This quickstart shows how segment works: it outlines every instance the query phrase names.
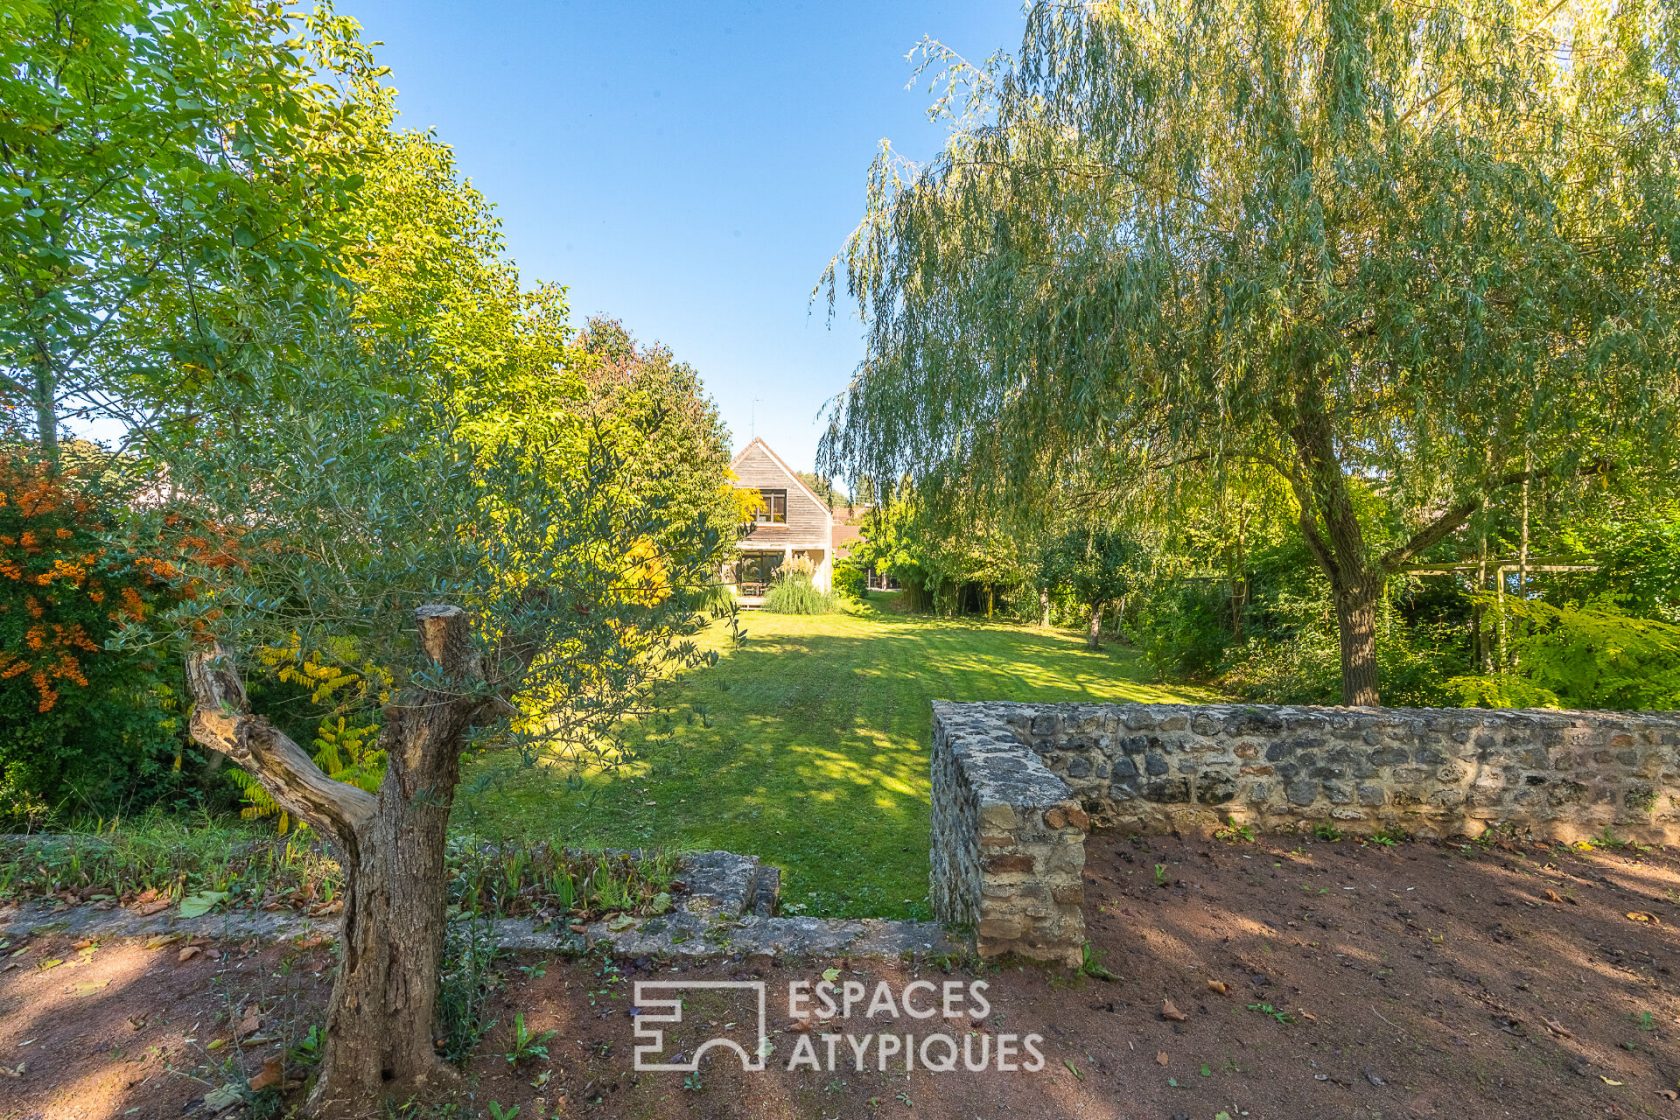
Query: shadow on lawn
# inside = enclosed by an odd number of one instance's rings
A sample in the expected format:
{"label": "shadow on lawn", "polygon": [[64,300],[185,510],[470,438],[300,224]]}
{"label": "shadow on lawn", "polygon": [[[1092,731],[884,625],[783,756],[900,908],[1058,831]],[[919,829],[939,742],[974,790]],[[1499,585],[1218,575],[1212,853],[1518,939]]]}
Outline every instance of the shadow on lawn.
{"label": "shadow on lawn", "polygon": [[587,778],[580,789],[568,789],[559,770],[541,767],[513,774],[484,795],[465,798],[457,823],[481,834],[559,837],[573,844],[717,847],[759,856],[783,868],[785,909],[834,916],[926,917],[929,808],[928,748],[931,700],[1174,700],[1185,695],[1136,680],[1141,667],[1130,653],[1090,652],[1065,634],[920,618],[863,615],[748,619],[749,640],[725,652],[718,665],[675,681],[668,696],[678,723],[667,737],[646,723],[626,735],[639,760],[621,772]]}

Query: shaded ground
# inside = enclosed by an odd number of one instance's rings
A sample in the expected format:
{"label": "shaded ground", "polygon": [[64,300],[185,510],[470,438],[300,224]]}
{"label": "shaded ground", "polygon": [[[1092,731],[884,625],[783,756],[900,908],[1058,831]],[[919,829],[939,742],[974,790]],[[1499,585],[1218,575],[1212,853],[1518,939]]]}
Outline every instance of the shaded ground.
{"label": "shaded ground", "polygon": [[1189,701],[1202,696],[1195,689],[1148,684],[1145,669],[1130,650],[1087,651],[1080,635],[1013,624],[900,615],[868,607],[858,612],[806,617],[744,611],[745,644],[720,647],[720,664],[685,676],[668,697],[676,726],[664,729],[657,721],[630,731],[641,760],[631,767],[568,789],[569,767],[520,768],[504,756],[484,760],[468,772],[454,824],[489,838],[564,839],[570,845],[720,849],[758,856],[783,870],[783,911],[834,917],[927,918],[930,700]]}
{"label": "shaded ground", "polygon": [[[479,1048],[452,1111],[433,1101],[412,1116],[491,1116],[490,1101],[530,1117],[1109,1117],[1136,1120],[1278,1118],[1680,1117],[1680,1001],[1675,984],[1680,916],[1680,858],[1673,852],[1573,851],[1552,846],[1361,845],[1313,840],[1243,843],[1101,836],[1092,840],[1087,884],[1092,943],[1118,979],[1068,978],[1032,968],[965,970],[880,962],[742,960],[676,971],[657,961],[519,959],[502,963],[508,983],[494,999],[495,1026]],[[177,1116],[237,1062],[248,1075],[279,1051],[262,1037],[288,1019],[293,1032],[317,1018],[329,955],[322,948],[206,951],[179,962],[179,946],[102,945],[82,950],[48,938],[22,947],[0,978],[0,1066],[26,1065],[19,1079],[0,1074],[0,1120]],[[837,1071],[784,1071],[805,1032],[791,1029],[782,994],[788,979],[815,981],[832,965],[842,981],[987,980],[992,1013],[979,1022],[846,1019],[845,1034],[951,1032],[957,1039],[1036,1031],[1047,1062],[1041,1072],[894,1072],[856,1071],[843,1043]],[[698,1075],[631,1072],[630,990],[637,979],[765,979],[770,985],[771,1073],[742,1073],[733,1055],[711,1052]],[[695,993],[664,1052],[691,1054],[704,1037],[740,1035],[752,1008],[737,994]],[[532,1031],[556,1030],[547,1054],[509,1065],[510,1026],[517,1011]],[[256,1003],[258,1044],[241,1051],[232,1040]],[[1182,1022],[1162,1018],[1163,998],[1185,1016]]]}

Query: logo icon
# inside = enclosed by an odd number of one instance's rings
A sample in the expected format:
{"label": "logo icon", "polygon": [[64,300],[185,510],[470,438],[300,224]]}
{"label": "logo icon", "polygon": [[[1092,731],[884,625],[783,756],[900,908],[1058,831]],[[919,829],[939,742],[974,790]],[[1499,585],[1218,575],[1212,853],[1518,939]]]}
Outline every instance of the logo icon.
{"label": "logo icon", "polygon": [[[634,1022],[634,1069],[641,1072],[692,1072],[698,1070],[702,1056],[713,1048],[732,1050],[739,1056],[744,1072],[764,1071],[770,1048],[767,1030],[767,1004],[765,984],[761,981],[693,981],[636,981],[634,988],[636,1015]],[[728,1035],[713,1037],[695,1047],[691,1054],[678,1054],[676,1061],[665,1060],[665,1029],[659,1024],[677,1024],[683,1021],[683,993],[716,990],[750,992],[754,998],[756,1032],[744,1042]]]}

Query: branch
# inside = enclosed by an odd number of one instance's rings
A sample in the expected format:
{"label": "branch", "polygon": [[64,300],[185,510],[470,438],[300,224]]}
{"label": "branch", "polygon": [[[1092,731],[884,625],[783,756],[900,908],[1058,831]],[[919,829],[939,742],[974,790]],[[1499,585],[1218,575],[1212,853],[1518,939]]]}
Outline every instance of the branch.
{"label": "branch", "polygon": [[359,834],[374,817],[375,797],[360,789],[326,776],[300,746],[261,716],[253,715],[231,653],[218,642],[194,649],[186,659],[186,683],[194,704],[189,728],[193,739],[206,748],[221,753],[253,774],[278,805],[289,813],[323,829],[353,854]]}
{"label": "branch", "polygon": [[[1379,570],[1385,575],[1392,574],[1417,555],[1443,540],[1462,525],[1483,506],[1492,494],[1507,487],[1516,485],[1531,477],[1538,477],[1538,472],[1514,471],[1493,480],[1482,495],[1464,500],[1444,512],[1434,520],[1419,530],[1405,542],[1383,554],[1377,562]],[[1594,466],[1580,473],[1598,473],[1601,468]]]}

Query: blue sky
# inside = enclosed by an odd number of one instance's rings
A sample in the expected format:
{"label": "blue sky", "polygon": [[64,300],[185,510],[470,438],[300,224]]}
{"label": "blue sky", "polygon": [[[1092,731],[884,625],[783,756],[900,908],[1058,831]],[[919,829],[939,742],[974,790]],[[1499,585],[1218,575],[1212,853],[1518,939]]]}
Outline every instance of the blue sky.
{"label": "blue sky", "polygon": [[640,338],[664,342],[699,369],[740,446],[756,431],[796,466],[810,467],[820,432],[819,411],[844,385],[862,352],[857,318],[846,312],[833,320],[808,296],[822,269],[861,215],[865,171],[882,137],[916,159],[934,153],[942,132],[926,120],[926,88],[905,89],[912,70],[904,55],[928,34],[974,59],[1018,46],[1023,20],[1017,0],[911,3],[564,3],[506,0],[339,0],[339,12],[356,17],[393,75],[404,127],[431,127],[455,149],[462,172],[498,207],[511,253],[527,280],[552,280],[569,286],[575,319],[602,312],[621,318]]}

